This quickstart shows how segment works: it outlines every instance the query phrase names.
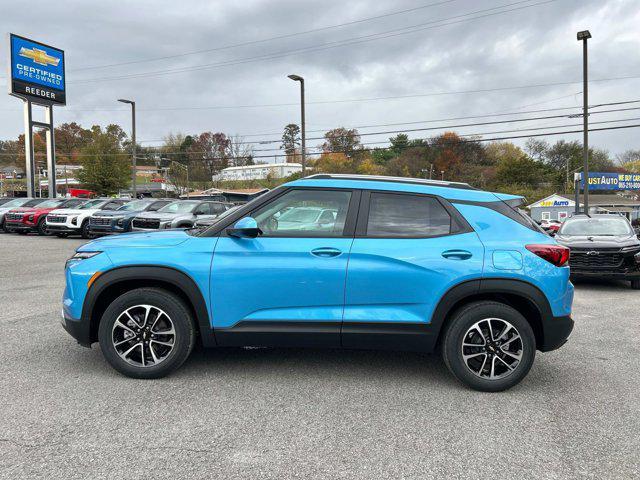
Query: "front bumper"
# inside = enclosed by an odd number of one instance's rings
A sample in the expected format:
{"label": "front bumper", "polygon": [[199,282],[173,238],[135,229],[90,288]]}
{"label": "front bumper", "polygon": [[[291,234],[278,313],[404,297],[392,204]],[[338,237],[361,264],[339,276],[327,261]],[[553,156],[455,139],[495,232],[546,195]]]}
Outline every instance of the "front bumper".
{"label": "front bumper", "polygon": [[49,232],[54,233],[58,232],[63,233],[80,233],[80,228],[72,228],[67,226],[63,224],[55,224],[47,223],[47,228]]}
{"label": "front bumper", "polygon": [[27,225],[23,223],[15,222],[6,222],[6,228],[9,229],[16,231],[24,231],[29,232],[35,230],[36,226],[34,225]]}
{"label": "front bumper", "polygon": [[610,270],[593,270],[571,269],[571,277],[576,278],[595,278],[618,279],[624,280],[625,279],[633,279],[640,278],[640,271],[634,269],[630,269],[622,271]]}
{"label": "front bumper", "polygon": [[61,321],[63,328],[81,345],[90,348],[91,346],[89,323],[74,319],[63,310]]}
{"label": "front bumper", "polygon": [[559,348],[567,342],[568,338],[572,331],[574,326],[574,322],[570,316],[562,316],[560,317],[553,317],[546,321],[543,326],[543,339],[542,344],[538,346],[538,350],[545,352],[555,350]]}

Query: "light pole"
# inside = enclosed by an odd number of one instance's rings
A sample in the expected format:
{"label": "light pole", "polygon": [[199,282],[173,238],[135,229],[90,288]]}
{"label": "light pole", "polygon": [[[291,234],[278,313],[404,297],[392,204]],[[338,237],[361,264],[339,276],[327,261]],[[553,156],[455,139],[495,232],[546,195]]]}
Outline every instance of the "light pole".
{"label": "light pole", "polygon": [[305,99],[304,82],[304,78],[294,74],[292,74],[287,77],[295,81],[300,82],[301,100],[301,133],[302,167],[302,173],[304,177],[306,170],[306,141],[305,114]]}
{"label": "light pole", "polygon": [[441,172],[441,181],[444,181],[444,175],[445,171],[443,169]]}
{"label": "light pole", "polygon": [[587,216],[589,213],[589,188],[588,145],[588,83],[588,55],[587,40],[592,37],[589,30],[577,32],[577,40],[583,42],[583,159],[584,167],[583,165],[584,199],[584,211]]}
{"label": "light pole", "polygon": [[119,102],[129,104],[131,105],[132,119],[132,162],[133,166],[132,181],[132,197],[135,198],[137,197],[136,181],[137,170],[136,161],[136,131],[135,108],[135,101],[124,99],[118,99]]}

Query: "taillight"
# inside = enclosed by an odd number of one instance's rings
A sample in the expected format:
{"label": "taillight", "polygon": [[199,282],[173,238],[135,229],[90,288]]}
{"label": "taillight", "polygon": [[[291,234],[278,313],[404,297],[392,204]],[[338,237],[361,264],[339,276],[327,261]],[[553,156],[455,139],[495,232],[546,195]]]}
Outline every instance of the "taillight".
{"label": "taillight", "polygon": [[558,245],[538,244],[533,244],[531,245],[526,245],[527,250],[528,250],[547,261],[558,267],[562,267],[568,262],[570,254],[570,249],[566,247]]}

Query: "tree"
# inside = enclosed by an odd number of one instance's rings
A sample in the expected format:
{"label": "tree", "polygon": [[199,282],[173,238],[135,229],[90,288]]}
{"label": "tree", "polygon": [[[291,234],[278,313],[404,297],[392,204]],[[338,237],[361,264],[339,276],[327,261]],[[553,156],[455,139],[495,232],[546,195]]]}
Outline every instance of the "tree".
{"label": "tree", "polygon": [[284,150],[287,156],[287,162],[295,162],[296,153],[299,148],[301,144],[300,131],[300,127],[295,124],[289,124],[285,126],[282,138],[282,144],[280,148]]}
{"label": "tree", "polygon": [[79,153],[83,167],[77,174],[78,179],[84,186],[100,195],[111,195],[116,193],[121,189],[128,187],[131,171],[131,163],[120,147],[117,135],[113,135],[113,131],[109,132],[102,132],[98,126],[92,129],[92,142]]}
{"label": "tree", "polygon": [[348,129],[341,127],[327,131],[324,136],[325,142],[321,145],[324,152],[342,153],[349,157],[353,156],[357,151],[362,149],[362,146],[360,142],[360,137],[356,129]]}
{"label": "tree", "polygon": [[625,167],[626,164],[633,163],[635,164],[640,163],[640,149],[636,150],[630,149],[620,154],[616,155],[616,160],[620,166]]}
{"label": "tree", "polygon": [[508,185],[513,184],[527,186],[536,187],[545,180],[548,171],[545,165],[540,161],[536,161],[515,145],[509,142],[495,142],[487,146],[486,150],[488,157],[494,160],[497,165],[495,178],[495,182],[499,185]]}
{"label": "tree", "polygon": [[209,181],[223,169],[227,167],[229,162],[229,151],[231,142],[224,133],[205,132],[193,137],[193,142],[188,149],[188,155],[192,165],[194,174],[192,179],[200,181]]}
{"label": "tree", "polygon": [[230,163],[234,166],[245,166],[254,164],[253,155],[253,146],[250,144],[245,142],[243,137],[236,135],[229,138],[229,149]]}

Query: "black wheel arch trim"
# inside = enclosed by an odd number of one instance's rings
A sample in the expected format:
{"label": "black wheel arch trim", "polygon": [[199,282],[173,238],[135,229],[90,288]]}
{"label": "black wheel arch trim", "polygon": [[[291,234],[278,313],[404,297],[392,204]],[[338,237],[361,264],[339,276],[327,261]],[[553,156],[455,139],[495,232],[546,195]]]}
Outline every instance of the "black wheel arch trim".
{"label": "black wheel arch trim", "polygon": [[469,281],[458,284],[449,289],[440,299],[432,317],[431,326],[440,336],[444,325],[448,317],[458,304],[472,296],[486,294],[505,294],[516,295],[527,300],[538,310],[541,322],[542,336],[539,347],[544,350],[546,346],[553,342],[549,337],[555,329],[551,323],[555,320],[549,303],[543,292],[536,286],[523,280],[502,278],[483,278]]}
{"label": "black wheel arch trim", "polygon": [[207,305],[203,294],[195,281],[188,274],[173,267],[152,265],[137,265],[117,267],[106,271],[99,276],[89,289],[84,300],[81,321],[89,325],[92,319],[92,313],[101,294],[108,288],[120,282],[135,280],[145,280],[158,281],[170,284],[181,291],[190,301],[194,311],[204,346],[216,346],[214,331],[211,325]]}

